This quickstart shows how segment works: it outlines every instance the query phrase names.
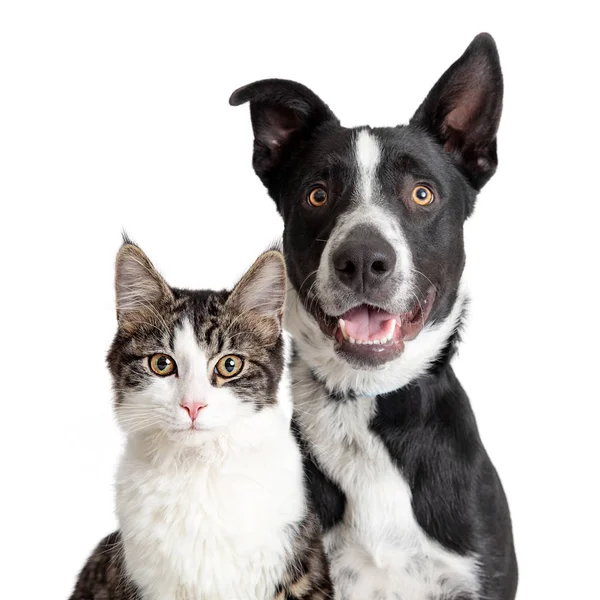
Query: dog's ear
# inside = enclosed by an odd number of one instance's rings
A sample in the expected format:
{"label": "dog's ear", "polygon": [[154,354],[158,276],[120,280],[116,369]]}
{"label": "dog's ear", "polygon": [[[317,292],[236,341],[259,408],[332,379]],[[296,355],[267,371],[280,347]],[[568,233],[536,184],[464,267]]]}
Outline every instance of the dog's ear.
{"label": "dog's ear", "polygon": [[268,79],[255,82],[238,89],[231,95],[229,103],[235,107],[249,101],[254,138],[253,167],[267,188],[270,176],[282,162],[294,144],[302,140],[306,140],[316,128],[329,121],[339,123],[329,108],[320,98],[304,85],[288,80]]}
{"label": "dog's ear", "polygon": [[503,80],[496,44],[490,34],[482,33],[475,37],[464,53],[439,79],[409,123],[422,127],[437,138],[447,152],[452,154],[472,185],[478,190],[491,178],[497,168],[496,135],[502,110]]}

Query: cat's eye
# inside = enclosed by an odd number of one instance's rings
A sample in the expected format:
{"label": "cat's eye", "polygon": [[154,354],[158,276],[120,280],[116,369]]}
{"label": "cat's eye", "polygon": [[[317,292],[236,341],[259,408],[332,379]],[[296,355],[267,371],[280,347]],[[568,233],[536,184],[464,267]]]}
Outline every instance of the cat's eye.
{"label": "cat's eye", "polygon": [[176,373],[177,367],[173,358],[165,354],[160,353],[152,355],[149,359],[149,365],[151,369],[156,375],[163,376],[172,375]]}
{"label": "cat's eye", "polygon": [[312,206],[317,208],[323,206],[327,202],[328,196],[327,191],[322,187],[315,187],[309,194],[307,198],[307,202]]}
{"label": "cat's eye", "polygon": [[417,204],[421,206],[425,206],[431,204],[434,199],[434,195],[432,191],[427,186],[423,185],[418,185],[413,188],[412,194],[412,200]]}
{"label": "cat's eye", "polygon": [[231,378],[240,373],[243,367],[244,363],[243,359],[241,357],[234,355],[228,355],[221,358],[217,363],[215,367],[215,373],[224,378]]}

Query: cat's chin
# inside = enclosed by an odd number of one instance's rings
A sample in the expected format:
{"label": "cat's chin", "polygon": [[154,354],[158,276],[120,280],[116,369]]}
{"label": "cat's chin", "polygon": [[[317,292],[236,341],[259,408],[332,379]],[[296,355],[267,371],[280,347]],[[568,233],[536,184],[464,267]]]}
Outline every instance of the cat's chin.
{"label": "cat's chin", "polygon": [[199,446],[216,437],[219,434],[213,430],[197,428],[189,428],[187,429],[171,431],[169,437],[173,443],[187,447],[192,447]]}

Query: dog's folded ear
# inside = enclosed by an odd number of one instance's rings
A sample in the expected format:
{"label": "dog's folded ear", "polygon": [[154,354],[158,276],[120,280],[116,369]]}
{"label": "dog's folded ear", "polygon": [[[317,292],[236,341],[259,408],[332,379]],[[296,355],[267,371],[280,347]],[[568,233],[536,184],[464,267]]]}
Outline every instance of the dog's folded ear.
{"label": "dog's folded ear", "polygon": [[326,122],[340,123],[326,104],[308,88],[296,82],[279,79],[267,79],[252,83],[238,89],[231,95],[229,103],[235,107],[249,101],[254,137],[253,167],[267,188],[271,173],[280,166],[296,143],[308,139],[313,131]]}
{"label": "dog's folded ear", "polygon": [[453,157],[473,186],[478,190],[491,178],[497,168],[496,136],[502,109],[503,81],[497,49],[493,39],[489,34],[483,33],[475,37],[464,53],[439,79],[409,123],[422,127],[435,137]]}

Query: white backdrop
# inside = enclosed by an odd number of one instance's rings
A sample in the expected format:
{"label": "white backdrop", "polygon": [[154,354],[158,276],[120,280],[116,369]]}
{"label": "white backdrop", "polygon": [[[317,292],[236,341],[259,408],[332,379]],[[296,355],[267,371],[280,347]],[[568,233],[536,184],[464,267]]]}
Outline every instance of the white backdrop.
{"label": "white backdrop", "polygon": [[123,227],[141,245],[172,285],[187,287],[229,287],[261,250],[282,231],[280,219],[251,167],[252,138],[248,109],[228,107],[228,95],[238,86],[267,76],[300,80],[321,95],[346,125],[406,123],[434,82],[480,30],[492,32],[498,44],[505,77],[505,108],[499,136],[500,169],[482,193],[474,217],[466,224],[472,308],[456,370],[473,403],[484,442],[502,478],[511,506],[521,574],[519,600],[589,598],[598,593],[598,401],[598,223],[598,45],[593,16],[576,1],[554,10],[549,3],[523,3],[511,10],[506,2],[441,5],[366,2],[355,8],[349,3],[213,3],[210,11],[196,3],[152,2],[33,2],[12,0],[0,7],[0,83],[1,405],[2,599],[66,599],[80,567],[97,541],[114,528],[112,477],[122,440],[112,418],[110,382],[103,360],[114,331],[113,264]]}

